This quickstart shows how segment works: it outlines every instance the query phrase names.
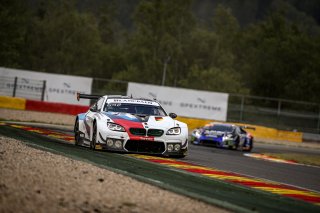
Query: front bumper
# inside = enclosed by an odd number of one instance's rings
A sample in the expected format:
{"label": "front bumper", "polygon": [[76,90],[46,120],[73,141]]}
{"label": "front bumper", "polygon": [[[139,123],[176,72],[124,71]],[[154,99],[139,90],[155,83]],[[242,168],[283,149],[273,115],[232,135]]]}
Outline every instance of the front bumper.
{"label": "front bumper", "polygon": [[[97,144],[96,142],[96,147],[106,150],[121,152],[133,153],[146,154],[153,154],[169,156],[186,156],[188,149],[188,140],[181,135],[177,136],[167,136],[165,135],[161,137],[157,137],[151,138],[146,136],[142,136],[130,138],[128,134],[125,132],[106,131],[99,133],[99,138]],[[176,147],[179,147],[179,149],[174,149]],[[171,150],[170,147],[174,147]]]}
{"label": "front bumper", "polygon": [[223,136],[213,137],[202,136],[198,138],[193,138],[193,143],[196,144],[211,145],[219,147],[224,147],[226,148],[231,146],[235,146],[236,144],[234,140],[232,139],[224,139],[226,138],[222,137]]}

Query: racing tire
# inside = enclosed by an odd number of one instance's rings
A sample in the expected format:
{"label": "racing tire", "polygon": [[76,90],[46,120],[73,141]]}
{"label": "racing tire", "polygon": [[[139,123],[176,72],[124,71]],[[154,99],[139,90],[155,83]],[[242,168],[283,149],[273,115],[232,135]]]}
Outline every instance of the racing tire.
{"label": "racing tire", "polygon": [[246,152],[251,152],[253,148],[253,144],[250,144],[250,145],[248,149],[244,149],[241,151]]}
{"label": "racing tire", "polygon": [[235,141],[235,145],[230,148],[233,150],[238,150],[238,149],[240,142],[240,138],[239,135]]}
{"label": "racing tire", "polygon": [[252,148],[251,146],[249,149],[244,149],[241,151],[246,152],[251,152]]}
{"label": "racing tire", "polygon": [[234,146],[228,146],[229,151],[230,150],[233,150],[234,148]]}
{"label": "racing tire", "polygon": [[74,125],[74,134],[75,144],[76,146],[80,145],[80,140],[79,127],[79,123],[77,118]]}
{"label": "racing tire", "polygon": [[195,141],[191,141],[191,144],[194,145],[200,145],[197,143],[195,143]]}
{"label": "racing tire", "polygon": [[90,149],[95,150],[96,148],[95,149],[96,145],[97,129],[96,122],[94,122],[93,127],[92,139],[90,143]]}

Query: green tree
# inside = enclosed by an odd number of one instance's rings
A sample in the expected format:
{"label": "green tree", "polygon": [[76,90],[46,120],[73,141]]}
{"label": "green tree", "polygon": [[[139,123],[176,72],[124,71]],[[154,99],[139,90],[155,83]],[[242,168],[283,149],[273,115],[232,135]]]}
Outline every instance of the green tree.
{"label": "green tree", "polygon": [[295,51],[295,55],[298,55],[294,60],[298,58],[299,61],[293,64],[293,66],[297,66],[297,68],[294,72],[294,77],[288,78],[288,83],[284,86],[285,94],[286,98],[297,100],[308,101],[313,102],[320,103],[320,98],[317,91],[320,91],[320,60],[319,62],[320,54],[320,36],[312,38],[306,35],[301,35],[294,41]]}
{"label": "green tree", "polygon": [[116,19],[117,11],[117,6],[113,0],[109,2],[104,2],[92,13],[96,14],[98,25],[98,27],[103,45],[101,47],[101,51],[100,55],[101,61],[101,69],[95,72],[95,76],[97,77],[110,79],[114,73],[116,73],[125,69],[124,62],[123,52],[123,47],[126,42],[125,36],[126,32],[121,25]]}
{"label": "green tree", "polygon": [[230,9],[225,8],[219,5],[215,11],[212,24],[214,31],[207,31],[209,30],[199,28],[192,33],[189,44],[187,57],[190,64],[191,69],[186,76],[187,77],[179,82],[184,87],[188,87],[196,89],[210,90],[214,91],[235,93],[237,92],[244,93],[248,93],[247,89],[243,87],[240,73],[237,72],[236,63],[236,56],[234,53],[237,46],[237,39],[240,32],[239,24],[232,14]]}
{"label": "green tree", "polygon": [[213,67],[206,69],[200,69],[196,66],[193,66],[186,79],[182,80],[181,84],[185,87],[202,90],[233,93],[241,93],[243,94],[248,93],[248,90],[242,86],[241,82],[239,81],[239,77],[229,70],[221,68]]}
{"label": "green tree", "polygon": [[235,58],[234,51],[236,48],[238,40],[238,36],[240,28],[238,23],[236,19],[232,14],[231,10],[223,7],[220,4],[215,11],[215,15],[213,19],[213,25],[214,31],[217,36],[217,41],[215,50],[216,52],[215,56],[216,60],[214,65],[221,68],[228,69],[233,72],[237,71],[234,68]]}
{"label": "green tree", "polygon": [[29,16],[26,5],[24,1],[14,0],[4,0],[0,2],[0,66],[9,67],[13,67],[18,68],[22,66],[20,61],[22,48],[23,48],[25,34],[26,32],[26,24],[28,20]]}
{"label": "green tree", "polygon": [[[136,30],[129,42],[126,55],[126,70],[114,76],[114,78],[124,77],[128,80],[127,76],[131,76],[134,78],[129,80],[157,84],[161,84],[162,77],[165,65],[167,67],[166,72],[167,75],[166,82],[173,82],[177,82],[182,74],[183,70],[181,67],[183,63],[183,52],[182,48],[185,41],[188,37],[190,31],[193,25],[193,17],[190,10],[191,1],[180,0],[178,1],[163,1],[165,0],[149,1],[144,0],[140,2],[134,15]],[[128,72],[135,72],[131,75],[129,75]]]}
{"label": "green tree", "polygon": [[243,47],[243,59],[245,68],[244,73],[249,87],[251,88],[252,94],[271,97],[280,97],[283,92],[283,84],[287,83],[290,70],[284,68],[288,62],[288,60],[284,61],[282,60],[289,56],[290,52],[284,50],[289,47],[288,35],[290,33],[285,21],[281,15],[282,14],[273,14],[267,21],[248,30],[245,36],[246,40]]}
{"label": "green tree", "polygon": [[25,50],[27,60],[26,61],[25,67],[29,69],[55,73],[74,74],[93,76],[95,71],[101,68],[101,60],[99,57],[102,44],[96,20],[91,14],[85,13],[80,13],[76,10],[73,1],[46,1],[42,6],[39,15],[35,17],[30,28],[29,28]]}
{"label": "green tree", "polygon": [[308,95],[302,96],[307,92],[316,91],[319,80],[319,63],[317,58],[319,57],[319,40],[299,30],[297,26],[286,19],[282,13],[277,12],[270,15],[267,20],[257,25],[251,27],[244,33],[242,47],[242,54],[240,57],[242,62],[239,67],[242,71],[246,80],[246,84],[250,88],[253,95],[281,98],[303,100],[309,101],[319,99],[314,93],[308,93]]}

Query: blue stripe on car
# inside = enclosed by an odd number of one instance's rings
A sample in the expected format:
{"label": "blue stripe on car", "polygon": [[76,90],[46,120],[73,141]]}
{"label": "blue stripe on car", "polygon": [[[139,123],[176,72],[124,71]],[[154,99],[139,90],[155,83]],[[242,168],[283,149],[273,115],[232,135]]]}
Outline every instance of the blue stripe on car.
{"label": "blue stripe on car", "polygon": [[85,114],[87,113],[80,113],[82,114],[78,114],[78,119],[80,120],[84,120],[85,118]]}
{"label": "blue stripe on car", "polygon": [[130,117],[123,113],[115,113],[109,112],[105,112],[103,113],[109,117],[109,118],[113,120],[114,119],[120,119],[129,120],[135,122],[142,122],[142,120],[137,118],[138,117],[133,116],[135,117]]}

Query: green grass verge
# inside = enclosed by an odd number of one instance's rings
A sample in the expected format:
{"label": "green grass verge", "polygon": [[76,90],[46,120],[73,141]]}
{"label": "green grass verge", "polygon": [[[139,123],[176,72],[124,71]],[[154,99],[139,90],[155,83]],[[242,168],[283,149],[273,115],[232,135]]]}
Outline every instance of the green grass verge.
{"label": "green grass verge", "polygon": [[309,155],[303,154],[281,153],[264,153],[265,155],[282,159],[286,160],[290,160],[294,161],[298,163],[305,164],[309,165],[320,166],[320,156],[318,155]]}

